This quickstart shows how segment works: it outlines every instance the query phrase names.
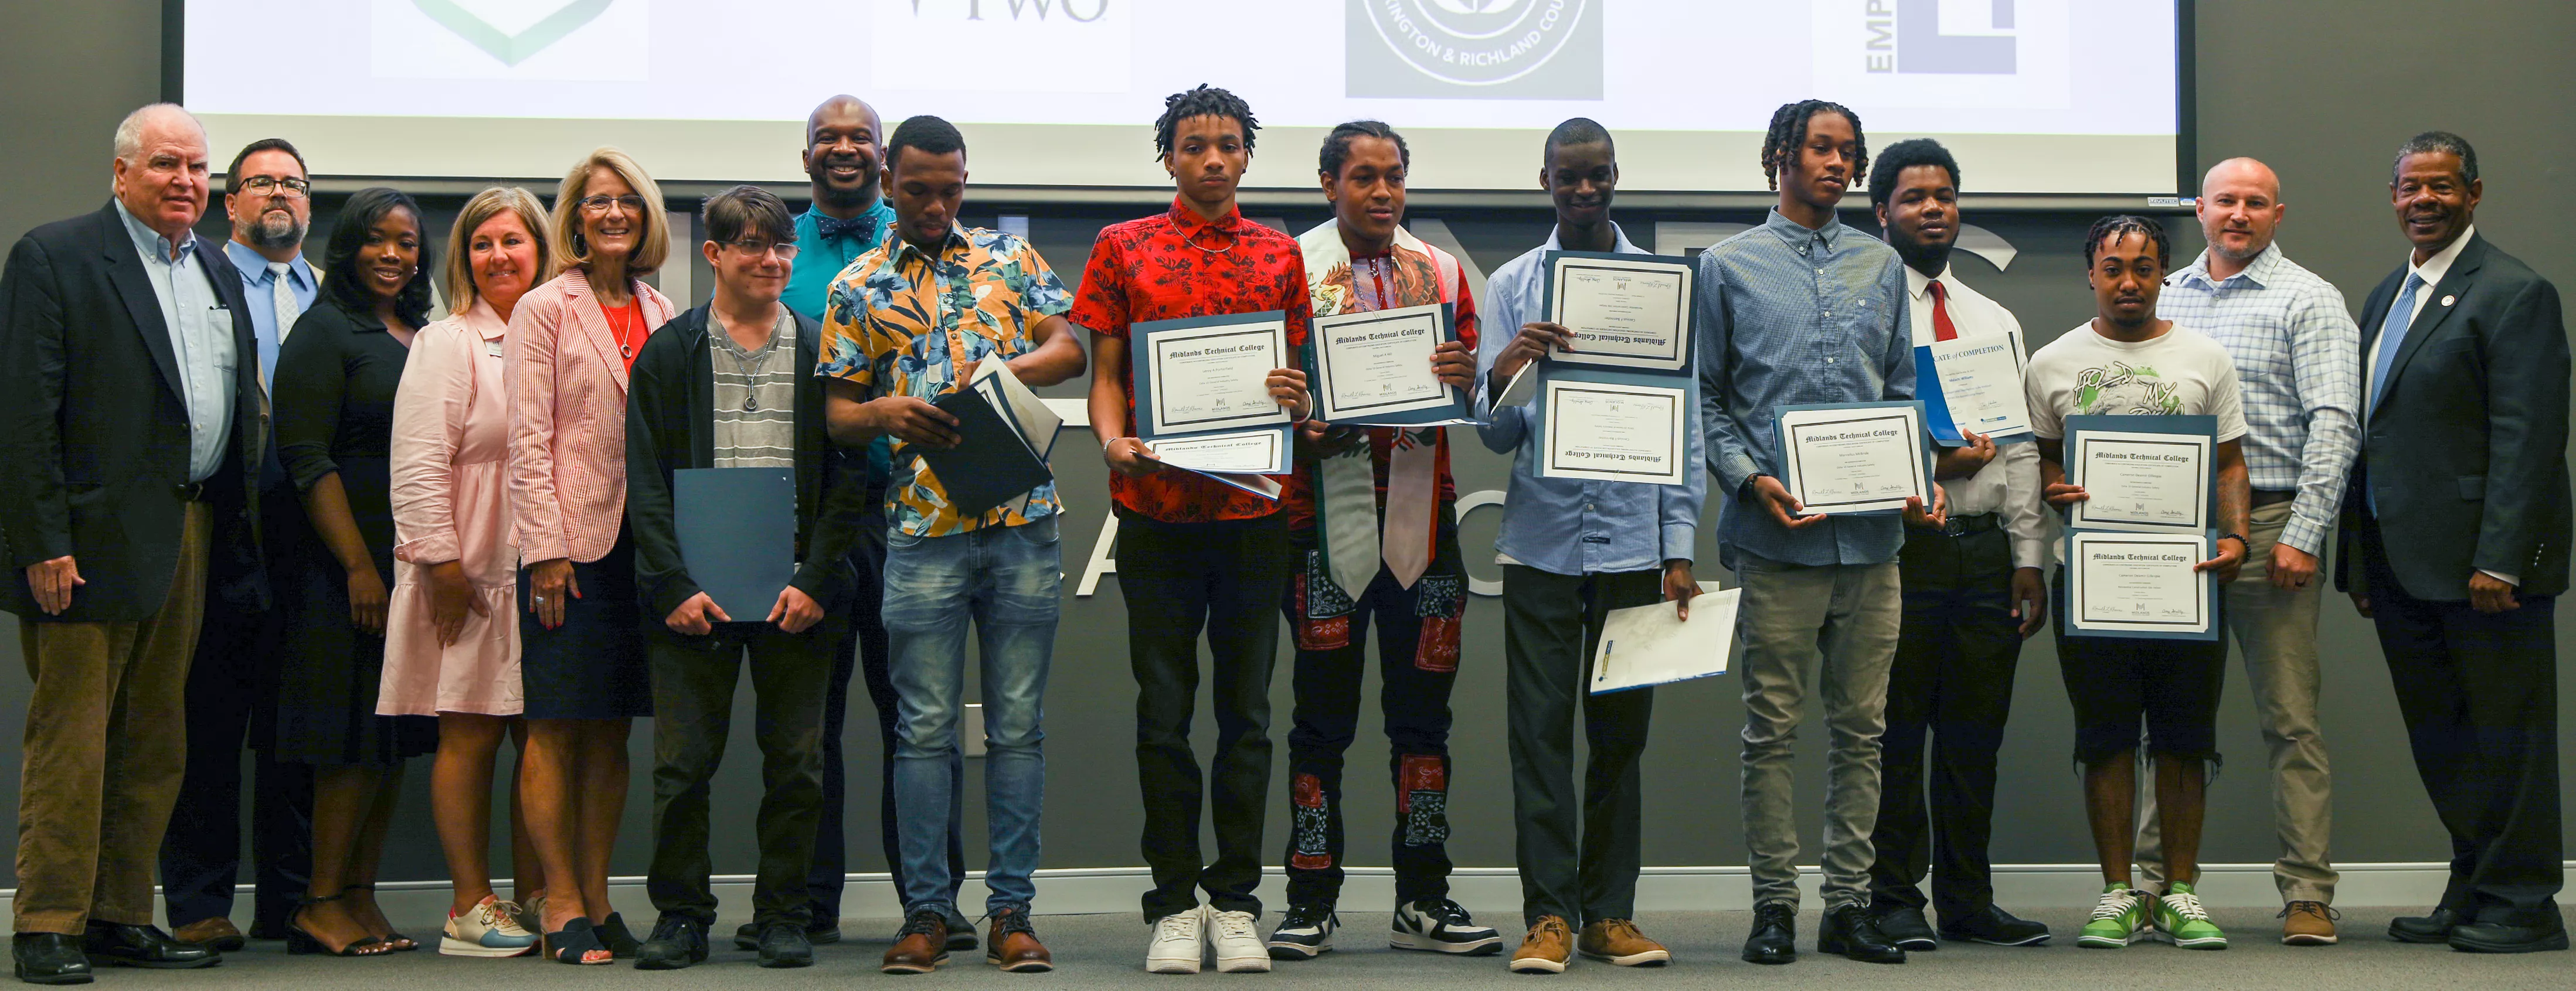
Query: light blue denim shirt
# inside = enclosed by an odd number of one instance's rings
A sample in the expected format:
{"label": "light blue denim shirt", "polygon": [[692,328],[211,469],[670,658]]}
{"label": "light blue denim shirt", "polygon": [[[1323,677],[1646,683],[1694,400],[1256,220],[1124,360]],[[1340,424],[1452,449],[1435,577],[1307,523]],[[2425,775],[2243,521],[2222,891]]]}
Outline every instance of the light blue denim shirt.
{"label": "light blue denim shirt", "polygon": [[234,412],[234,385],[238,362],[232,322],[212,281],[216,276],[196,254],[193,231],[177,245],[142,223],[118,200],[115,205],[150,279],[181,375],[181,396],[190,417],[190,482],[206,480],[220,468]]}
{"label": "light blue denim shirt", "polygon": [[[239,272],[257,341],[263,382],[273,381],[277,356],[284,335],[276,322],[274,287],[275,274],[268,259],[243,243],[228,240],[224,246],[225,254]],[[300,252],[288,266],[285,276],[299,305],[299,312],[311,312],[318,294],[318,277]],[[283,330],[291,332],[291,325]]]}
{"label": "light blue denim shirt", "polygon": [[[1541,477],[1542,415],[1535,398],[1527,405],[1493,410],[1489,423],[1478,426],[1479,437],[1491,451],[1515,454],[1503,519],[1496,541],[1497,551],[1518,563],[1561,576],[1658,569],[1668,559],[1691,560],[1708,478],[1701,472],[1687,471],[1687,485],[1665,485]],[[1544,253],[1562,249],[1553,230],[1547,242],[1504,265],[1487,280],[1487,322],[1478,347],[1477,408],[1490,403],[1490,374],[1498,358],[1526,322],[1543,319]],[[1685,464],[1697,464],[1703,457],[1698,429],[1686,429]],[[1614,226],[1616,253],[1645,254]]]}

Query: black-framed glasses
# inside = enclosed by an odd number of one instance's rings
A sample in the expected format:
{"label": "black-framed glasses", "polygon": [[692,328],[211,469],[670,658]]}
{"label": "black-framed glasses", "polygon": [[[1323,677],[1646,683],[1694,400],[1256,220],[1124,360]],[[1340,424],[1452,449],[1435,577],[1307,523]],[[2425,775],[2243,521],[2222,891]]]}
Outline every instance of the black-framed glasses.
{"label": "black-framed glasses", "polygon": [[799,254],[799,246],[792,242],[775,242],[753,238],[747,238],[728,242],[722,242],[748,255],[757,256],[770,253],[783,262],[792,262]]}
{"label": "black-framed glasses", "polygon": [[646,200],[640,196],[632,194],[614,197],[601,194],[586,197],[578,201],[582,209],[591,214],[605,214],[614,206],[621,207],[630,214],[641,214],[646,208]]}
{"label": "black-framed glasses", "polygon": [[292,177],[277,177],[262,175],[241,179],[239,185],[241,191],[262,195],[272,194],[296,197],[309,195],[311,184],[307,179]]}

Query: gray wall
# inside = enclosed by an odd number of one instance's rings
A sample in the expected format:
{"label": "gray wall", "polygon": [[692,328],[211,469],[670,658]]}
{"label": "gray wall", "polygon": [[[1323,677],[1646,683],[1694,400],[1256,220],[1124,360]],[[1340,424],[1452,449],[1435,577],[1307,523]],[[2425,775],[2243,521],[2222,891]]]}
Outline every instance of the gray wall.
{"label": "gray wall", "polygon": [[[2203,0],[2199,16],[2199,142],[2202,164],[2239,153],[2267,159],[2284,177],[2292,210],[2281,241],[2290,255],[2341,286],[2355,307],[2404,250],[2384,198],[2390,151],[2409,134],[2434,126],[2459,131],[2478,143],[2489,180],[2481,231],[2562,285],[2576,286],[2576,230],[2546,192],[2567,179],[2576,135],[2563,125],[2576,84],[2558,43],[2576,35],[2576,9],[2559,0],[2460,0],[2435,17],[2407,0]],[[79,5],[12,3],[0,51],[0,202],[0,233],[13,233],[100,202],[113,122],[158,91],[160,4],[151,0],[93,0]],[[1092,599],[1068,599],[1049,701],[1048,867],[1138,864],[1130,682],[1124,666],[1122,607],[1112,578]],[[2370,631],[2338,597],[2325,606],[2325,724],[2340,784],[2336,858],[2347,863],[2440,860],[2444,842],[2407,757],[2392,690]],[[1742,718],[1731,677],[1662,689],[1649,766],[1648,863],[1742,864],[1733,738]],[[2005,754],[1997,833],[1999,859],[2027,864],[2091,860],[2067,755],[2072,733],[2050,642],[2043,635],[2026,650]],[[1457,695],[1454,855],[1462,865],[1511,864],[1497,603],[1476,601]],[[2008,272],[1962,255],[1962,275],[2015,310],[2041,343],[2091,314],[2077,259],[2086,215],[1970,213],[2023,250]],[[2205,861],[2257,863],[2273,856],[2262,752],[2242,675],[2230,676],[2221,740],[2232,765],[2214,788]],[[1078,577],[1106,507],[1104,472],[1088,433],[1068,433],[1058,467],[1073,510],[1063,529],[1068,570]],[[1478,264],[1489,270],[1543,238],[1549,221],[1542,211],[1417,212],[1447,221]],[[1392,801],[1368,784],[1382,752],[1376,717],[1364,715],[1349,797],[1356,863],[1384,863],[1376,844]],[[387,879],[444,877],[427,820],[424,769],[414,772],[387,866]],[[1042,251],[1071,279],[1099,226],[1134,211],[1039,210],[1033,232]],[[1461,492],[1501,487],[1507,466],[1461,433],[1456,466]],[[861,798],[850,817],[851,870],[882,870],[870,801]],[[719,787],[719,809],[744,810],[757,787],[745,739]],[[641,874],[647,835],[642,791],[632,800],[616,871]],[[726,823],[718,839],[718,870],[747,873],[752,863],[748,823]],[[0,780],[15,775],[19,707],[0,703]],[[879,751],[873,735],[860,729],[846,743],[864,797]],[[1622,218],[1641,237],[1655,219],[1753,221],[1751,213],[1651,214],[1629,210]],[[1484,511],[1464,523],[1467,547],[1489,547],[1498,514]],[[24,698],[22,665],[0,661],[0,698]],[[1285,735],[1290,698],[1285,675],[1275,679],[1274,739]],[[1813,810],[1822,764],[1810,754],[1800,780]],[[1270,844],[1284,844],[1284,805],[1275,786]],[[2176,226],[2177,252],[2196,250],[2200,239],[2187,220]],[[1294,168],[1301,155],[1279,151],[1256,167]],[[1320,210],[1284,211],[1293,228],[1323,220]],[[863,696],[852,703],[854,725],[872,725]],[[970,220],[984,223],[997,204],[970,205]],[[634,738],[639,759],[649,754],[649,723]],[[1469,553],[1478,575],[1495,576],[1482,552]],[[16,638],[0,628],[0,653],[14,657]],[[2562,712],[2576,695],[2562,671]],[[2405,70],[2438,63],[2416,83]],[[2106,68],[2120,52],[2091,52]],[[1963,163],[1973,191],[1978,163]]]}

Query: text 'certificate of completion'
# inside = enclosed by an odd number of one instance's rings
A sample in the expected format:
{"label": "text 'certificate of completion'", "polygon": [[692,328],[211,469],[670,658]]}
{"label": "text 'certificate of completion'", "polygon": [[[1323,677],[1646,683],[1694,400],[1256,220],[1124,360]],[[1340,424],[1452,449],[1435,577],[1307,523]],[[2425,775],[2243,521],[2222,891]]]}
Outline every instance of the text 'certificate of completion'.
{"label": "text 'certificate of completion'", "polygon": [[1404,425],[1463,419],[1466,411],[1459,393],[1439,381],[1432,368],[1434,350],[1454,336],[1449,303],[1316,317],[1311,338],[1317,366],[1315,388],[1319,417],[1330,423]]}
{"label": "text 'certificate of completion'", "polygon": [[1925,403],[1933,437],[1947,444],[1964,444],[1964,433],[1972,432],[2001,441],[2027,438],[2032,431],[2022,374],[2026,358],[2018,331],[1916,345],[1918,391]]}
{"label": "text 'certificate of completion'", "polygon": [[2206,535],[2071,531],[2067,539],[2068,612],[2065,631],[2076,635],[2214,640],[2217,635],[2213,611],[2214,575],[2192,569],[2213,556],[2212,539]]}
{"label": "text 'certificate of completion'", "polygon": [[1270,311],[1249,315],[1137,323],[1131,329],[1139,431],[1148,438],[1171,434],[1200,433],[1289,423],[1292,414],[1271,396],[1267,382],[1271,371],[1295,365],[1289,358],[1284,312]]}
{"label": "text 'certificate of completion'", "polygon": [[1804,505],[1800,515],[1902,511],[1910,497],[1932,504],[1926,448],[1922,439],[1923,409],[1917,402],[1784,406],[1776,418],[1784,487]]}
{"label": "text 'certificate of completion'", "polygon": [[1686,484],[1686,473],[1699,468],[1685,463],[1685,430],[1690,428],[1691,409],[1686,389],[1594,382],[1551,380],[1545,383],[1541,476],[1668,485]]}
{"label": "text 'certificate of completion'", "polygon": [[1573,333],[1572,350],[1555,353],[1550,360],[1573,364],[1651,371],[1679,371],[1689,368],[1694,265],[1688,258],[1579,252],[1547,252],[1542,259],[1548,273],[1544,311],[1549,319]]}
{"label": "text 'certificate of completion'", "polygon": [[2214,475],[2212,421],[2207,417],[2120,416],[2068,418],[2064,452],[2068,482],[2086,490],[2087,499],[2073,504],[2068,524],[2077,528],[2194,534],[2206,529]]}

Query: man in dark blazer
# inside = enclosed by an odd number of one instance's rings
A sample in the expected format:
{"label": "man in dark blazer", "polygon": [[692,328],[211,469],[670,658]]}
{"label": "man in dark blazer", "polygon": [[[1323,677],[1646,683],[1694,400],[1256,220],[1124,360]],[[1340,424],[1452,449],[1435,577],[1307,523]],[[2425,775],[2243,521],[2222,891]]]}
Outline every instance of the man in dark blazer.
{"label": "man in dark blazer", "polygon": [[20,645],[32,676],[21,785],[13,950],[16,976],[33,983],[88,982],[90,957],[144,967],[197,967],[221,962],[210,948],[174,940],[153,926],[152,887],[158,846],[184,772],[184,696],[188,668],[203,608],[263,609],[267,591],[259,560],[255,489],[268,425],[253,328],[237,275],[218,247],[189,231],[208,202],[208,155],[202,126],[175,104],[137,110],[117,129],[113,203],[94,213],[38,227],[16,242],[0,275],[0,526],[16,576],[0,583],[0,608],[19,616]]}
{"label": "man in dark blazer", "polygon": [[2427,131],[2400,148],[2391,186],[2395,214],[2413,249],[2408,262],[2374,289],[2361,318],[2365,445],[2346,499],[2337,583],[2376,624],[2420,774],[2453,845],[2449,885],[2430,916],[2395,918],[2391,938],[2484,952],[2565,950],[2569,941],[2554,897],[2563,880],[2556,730],[2554,599],[2568,588],[2571,492],[2567,464],[2570,357],[2559,297],[2553,285],[2476,233],[2473,216],[2482,192],[2475,151],[2458,135]]}

